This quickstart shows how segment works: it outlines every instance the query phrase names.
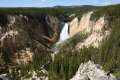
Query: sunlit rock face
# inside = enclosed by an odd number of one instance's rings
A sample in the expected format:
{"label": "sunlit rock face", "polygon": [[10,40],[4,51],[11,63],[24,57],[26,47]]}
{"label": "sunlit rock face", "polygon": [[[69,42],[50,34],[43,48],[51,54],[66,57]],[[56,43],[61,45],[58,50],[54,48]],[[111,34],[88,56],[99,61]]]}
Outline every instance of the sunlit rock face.
{"label": "sunlit rock face", "polygon": [[117,80],[112,74],[108,73],[106,73],[103,69],[102,71],[102,67],[100,65],[96,64],[93,63],[95,62],[89,61],[86,63],[82,63],[79,68],[75,75],[76,76],[72,76],[74,77],[69,80]]}
{"label": "sunlit rock face", "polygon": [[82,31],[86,32],[90,32],[91,28],[92,28],[91,24],[92,24],[90,20],[90,18],[93,12],[92,11],[85,14],[83,14],[82,19],[81,17],[80,22],[77,17],[72,20],[69,24],[70,28],[69,31],[70,29],[70,35],[71,37],[78,33],[79,32],[84,32]]}
{"label": "sunlit rock face", "polygon": [[94,21],[94,25],[93,25],[91,33],[84,41],[77,44],[76,47],[76,48],[80,49],[79,48],[87,47],[87,48],[91,46],[96,48],[100,47],[99,46],[106,37],[110,34],[110,30],[105,30],[105,26],[106,28],[105,24],[106,24],[104,17],[99,18],[95,23]]}
{"label": "sunlit rock face", "polygon": [[85,47],[89,47],[92,46],[98,48],[102,41],[110,34],[110,30],[106,30],[107,26],[106,27],[107,21],[106,22],[105,17],[101,17],[96,21],[90,19],[92,14],[94,14],[94,12],[93,11],[89,12],[85,14],[84,13],[79,23],[77,16],[76,18],[75,18],[69,23],[70,29],[69,28],[70,32],[69,34],[71,37],[75,35],[75,34],[82,33],[86,34],[87,32],[88,36],[83,42],[79,42],[76,46],[77,50],[78,49]]}
{"label": "sunlit rock face", "polygon": [[96,47],[98,48],[99,44],[99,42],[100,44],[103,39],[105,37],[101,34],[96,33],[92,33],[88,38],[83,41],[85,42],[81,42],[77,44],[76,48],[80,49],[79,48],[87,47],[87,48],[91,46]]}
{"label": "sunlit rock face", "polygon": [[104,26],[107,24],[105,20],[105,17],[100,17],[95,23],[94,21],[93,32],[101,32],[103,30],[101,29],[105,29],[103,28],[108,26]]}
{"label": "sunlit rock face", "polygon": [[78,21],[79,21],[77,17],[75,18],[70,22],[69,27],[69,34],[71,37],[78,33],[78,23],[79,25]]}
{"label": "sunlit rock face", "polygon": [[83,15],[79,23],[79,27],[78,30],[82,32],[82,31],[86,32],[90,32],[92,26],[91,25],[91,20],[90,19],[93,12],[92,10],[91,12],[87,12],[89,13]]}

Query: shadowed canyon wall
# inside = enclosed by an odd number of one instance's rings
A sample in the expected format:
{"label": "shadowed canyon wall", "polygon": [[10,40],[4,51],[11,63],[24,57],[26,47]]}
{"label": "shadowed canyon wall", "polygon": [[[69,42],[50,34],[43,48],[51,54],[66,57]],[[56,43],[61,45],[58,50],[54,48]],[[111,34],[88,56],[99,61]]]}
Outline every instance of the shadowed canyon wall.
{"label": "shadowed canyon wall", "polygon": [[[12,15],[6,15],[2,14],[1,16],[0,14],[0,40],[1,58],[5,60],[4,61],[3,64],[7,64],[13,62],[11,63],[15,63],[19,64],[23,62],[24,63],[28,63],[32,61],[32,57],[31,57],[34,53],[36,48],[43,50],[43,49],[48,50],[50,46],[58,40],[59,34],[61,30],[63,25],[64,25],[64,21],[60,20],[61,19],[57,17],[52,15],[24,15],[20,14]],[[27,56],[28,58],[25,57]]]}

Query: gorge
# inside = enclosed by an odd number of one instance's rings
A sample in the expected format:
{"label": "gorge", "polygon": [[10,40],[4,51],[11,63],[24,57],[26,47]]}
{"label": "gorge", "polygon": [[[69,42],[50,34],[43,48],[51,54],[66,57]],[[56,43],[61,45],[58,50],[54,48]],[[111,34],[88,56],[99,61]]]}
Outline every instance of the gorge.
{"label": "gorge", "polygon": [[[47,13],[42,12],[42,8],[40,12],[36,10],[36,12],[29,13],[29,9],[27,13],[25,12],[16,11],[15,13],[7,12],[4,14],[0,13],[0,75],[0,79],[5,80],[119,80],[120,76],[119,73],[119,69],[120,53],[119,55],[120,48],[119,35],[120,37],[119,29],[120,31],[119,24],[120,20],[119,11],[119,5],[100,7],[94,7],[88,8],[90,7],[85,6],[86,10],[84,7],[60,8],[46,9]],[[63,13],[59,13],[54,14],[53,12],[60,12],[58,10],[64,11]],[[49,14],[48,11],[51,11]]]}

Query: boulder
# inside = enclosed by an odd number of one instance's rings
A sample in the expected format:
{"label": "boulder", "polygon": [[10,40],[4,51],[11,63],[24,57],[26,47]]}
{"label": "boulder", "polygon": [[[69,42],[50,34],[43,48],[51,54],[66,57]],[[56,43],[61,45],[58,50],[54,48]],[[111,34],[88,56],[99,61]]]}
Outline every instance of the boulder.
{"label": "boulder", "polygon": [[95,63],[91,61],[87,61],[89,62],[83,63],[81,64],[78,70],[75,75],[76,76],[72,76],[74,77],[69,80],[118,80],[114,77],[116,76],[114,76],[110,73],[105,72],[99,64],[93,64]]}

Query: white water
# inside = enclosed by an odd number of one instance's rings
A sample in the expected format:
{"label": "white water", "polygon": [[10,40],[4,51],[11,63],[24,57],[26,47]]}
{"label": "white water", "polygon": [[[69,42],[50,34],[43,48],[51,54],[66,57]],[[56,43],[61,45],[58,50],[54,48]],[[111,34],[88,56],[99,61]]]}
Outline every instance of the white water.
{"label": "white water", "polygon": [[57,43],[55,44],[60,44],[69,38],[69,33],[68,32],[69,28],[68,23],[65,23],[65,24],[60,34],[60,37]]}
{"label": "white water", "polygon": [[68,23],[64,23],[66,24],[64,25],[62,30],[60,34],[60,36],[58,42],[57,41],[55,45],[52,49],[52,52],[53,50],[54,54],[51,54],[51,56],[54,62],[54,57],[56,53],[57,54],[58,53],[62,43],[68,39],[70,37],[69,34],[68,29],[69,31],[69,27]]}

